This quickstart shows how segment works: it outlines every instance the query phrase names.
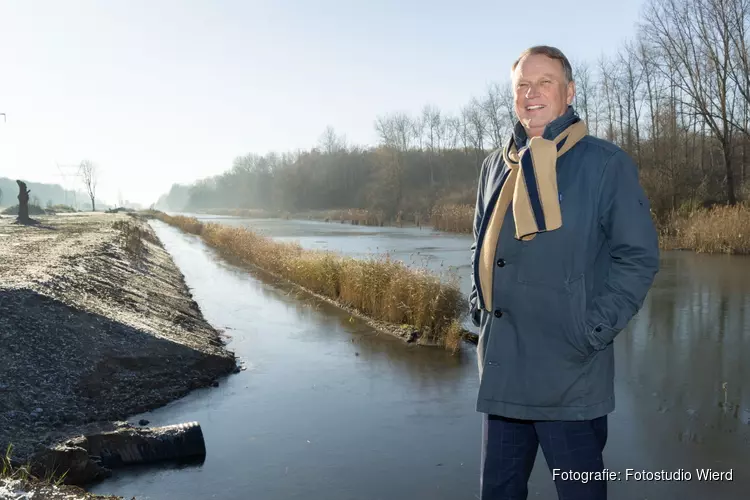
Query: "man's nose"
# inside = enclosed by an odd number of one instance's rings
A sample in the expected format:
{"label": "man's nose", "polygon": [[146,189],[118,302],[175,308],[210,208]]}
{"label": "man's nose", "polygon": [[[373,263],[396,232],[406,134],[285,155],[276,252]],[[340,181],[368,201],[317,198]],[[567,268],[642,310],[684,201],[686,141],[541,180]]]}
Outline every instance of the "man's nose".
{"label": "man's nose", "polygon": [[526,94],[526,98],[530,98],[535,97],[539,95],[538,87],[534,84],[529,84],[527,90]]}

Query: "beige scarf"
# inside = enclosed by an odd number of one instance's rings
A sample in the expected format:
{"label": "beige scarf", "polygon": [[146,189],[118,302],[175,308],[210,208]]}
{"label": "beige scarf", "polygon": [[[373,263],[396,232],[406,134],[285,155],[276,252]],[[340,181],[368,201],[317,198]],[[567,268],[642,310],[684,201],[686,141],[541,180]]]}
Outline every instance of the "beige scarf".
{"label": "beige scarf", "polygon": [[485,306],[488,310],[492,308],[492,282],[495,252],[505,214],[512,200],[514,221],[516,229],[515,238],[521,240],[532,240],[537,233],[559,229],[562,225],[562,220],[557,183],[557,159],[569,150],[588,133],[586,124],[582,121],[578,121],[568,127],[553,140],[534,137],[529,140],[527,146],[518,151],[514,142],[510,141],[503,152],[503,158],[510,171],[502,187],[488,224],[480,253],[479,272],[480,283]]}

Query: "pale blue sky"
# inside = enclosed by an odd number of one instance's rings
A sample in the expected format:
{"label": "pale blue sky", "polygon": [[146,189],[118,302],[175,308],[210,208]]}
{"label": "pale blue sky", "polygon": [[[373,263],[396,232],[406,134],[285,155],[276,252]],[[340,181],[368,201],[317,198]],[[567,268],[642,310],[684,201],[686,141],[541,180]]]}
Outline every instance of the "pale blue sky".
{"label": "pale blue sky", "polygon": [[[395,111],[418,112],[428,102],[454,113],[474,95],[481,95],[489,82],[507,80],[511,63],[525,47],[539,43],[559,46],[570,59],[595,61],[602,53],[611,54],[634,33],[642,2],[633,0],[564,2],[544,0],[529,2],[418,0],[309,0],[242,1],[134,0],[66,1],[0,0],[0,112],[7,113],[7,123],[0,122],[0,176],[43,182],[60,182],[56,162],[70,165],[88,157],[102,168],[99,196],[114,202],[120,189],[124,198],[151,204],[175,182],[185,183],[227,170],[237,155],[312,148],[328,123],[355,144],[375,143],[373,123],[377,115]],[[148,176],[153,186],[140,184]]]}

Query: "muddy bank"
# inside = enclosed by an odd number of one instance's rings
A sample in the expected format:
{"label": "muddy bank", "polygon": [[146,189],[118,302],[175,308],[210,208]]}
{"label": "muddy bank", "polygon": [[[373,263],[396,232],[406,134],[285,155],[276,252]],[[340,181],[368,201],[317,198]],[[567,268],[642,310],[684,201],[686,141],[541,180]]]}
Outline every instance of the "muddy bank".
{"label": "muddy bank", "polygon": [[38,218],[42,224],[30,227],[15,225],[13,218],[0,217],[0,409],[0,449],[13,444],[13,459],[18,463],[33,461],[48,447],[94,430],[110,430],[128,416],[159,407],[236,370],[235,356],[226,349],[219,332],[205,321],[181,274],[146,223],[124,214],[68,214]]}

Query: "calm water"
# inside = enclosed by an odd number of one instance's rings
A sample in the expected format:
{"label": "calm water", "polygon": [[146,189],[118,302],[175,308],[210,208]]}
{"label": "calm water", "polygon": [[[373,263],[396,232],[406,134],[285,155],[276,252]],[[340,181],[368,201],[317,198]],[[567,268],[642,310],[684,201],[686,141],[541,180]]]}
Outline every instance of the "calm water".
{"label": "calm water", "polygon": [[[173,256],[208,321],[232,335],[230,346],[244,361],[249,369],[222,382],[219,388],[200,390],[166,407],[131,419],[148,418],[154,426],[194,420],[201,422],[209,451],[202,467],[141,468],[119,473],[91,491],[147,499],[301,499],[326,500],[477,499],[481,418],[474,410],[477,387],[476,358],[472,348],[455,357],[436,349],[416,347],[374,332],[342,312],[228,265],[194,237],[154,221],[157,233]],[[750,368],[743,365],[750,352],[750,258],[664,253],[661,273],[641,312],[616,340],[616,410],[610,417],[610,436],[605,454],[606,465],[615,472],[630,469],[653,471],[704,468],[734,472],[732,483],[622,481],[609,484],[611,499],[745,499],[750,482]],[[278,239],[297,240],[307,248],[327,248],[358,256],[389,250],[392,256],[437,270],[463,273],[462,288],[468,292],[469,237],[414,229],[374,228],[315,222],[210,218],[229,224],[248,225]],[[530,485],[530,498],[555,499],[554,486],[540,452]]]}

